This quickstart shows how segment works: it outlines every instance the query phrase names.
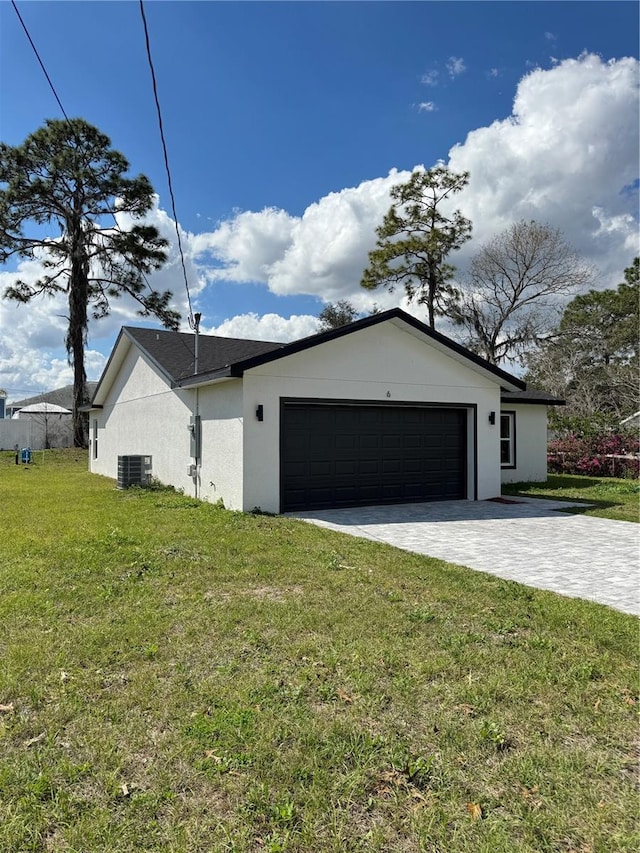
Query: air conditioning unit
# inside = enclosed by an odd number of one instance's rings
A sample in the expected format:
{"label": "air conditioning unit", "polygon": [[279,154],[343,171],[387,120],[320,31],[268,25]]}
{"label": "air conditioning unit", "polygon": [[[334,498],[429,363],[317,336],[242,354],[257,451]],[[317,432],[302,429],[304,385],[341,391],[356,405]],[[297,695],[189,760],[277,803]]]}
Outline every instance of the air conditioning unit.
{"label": "air conditioning unit", "polygon": [[118,466],[117,489],[125,489],[132,486],[141,486],[148,485],[151,479],[152,471],[152,457],[149,455],[123,455],[118,457]]}

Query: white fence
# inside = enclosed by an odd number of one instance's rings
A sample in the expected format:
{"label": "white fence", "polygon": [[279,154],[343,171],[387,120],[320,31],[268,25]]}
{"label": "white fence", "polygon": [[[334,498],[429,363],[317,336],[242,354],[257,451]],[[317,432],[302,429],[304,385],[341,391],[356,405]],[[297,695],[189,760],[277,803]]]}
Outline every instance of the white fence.
{"label": "white fence", "polygon": [[0,422],[0,450],[14,450],[17,444],[19,448],[32,447],[32,439],[31,422],[24,420],[1,419]]}

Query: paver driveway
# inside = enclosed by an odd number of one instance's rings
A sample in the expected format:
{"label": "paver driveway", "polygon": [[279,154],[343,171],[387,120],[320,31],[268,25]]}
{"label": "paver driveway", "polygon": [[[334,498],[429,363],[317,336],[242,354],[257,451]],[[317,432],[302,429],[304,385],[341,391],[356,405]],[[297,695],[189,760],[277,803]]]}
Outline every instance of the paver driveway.
{"label": "paver driveway", "polygon": [[454,501],[310,511],[291,514],[318,525],[390,544],[403,549],[431,556],[561,594],[593,600],[636,615],[640,615],[640,525],[560,512],[556,510],[573,504],[543,499],[518,498],[516,503]]}

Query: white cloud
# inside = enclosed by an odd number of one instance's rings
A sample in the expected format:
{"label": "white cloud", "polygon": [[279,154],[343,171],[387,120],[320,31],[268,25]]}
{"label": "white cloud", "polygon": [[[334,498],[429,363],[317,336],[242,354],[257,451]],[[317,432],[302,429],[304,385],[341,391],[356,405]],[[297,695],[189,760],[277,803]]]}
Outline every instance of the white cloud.
{"label": "white cloud", "polygon": [[499,75],[499,69],[494,67],[495,68],[491,68],[487,73],[488,78],[497,78]]}
{"label": "white cloud", "polygon": [[418,103],[417,107],[419,112],[432,112],[437,110],[437,107],[435,103],[431,101],[426,102],[422,102]]}
{"label": "white cloud", "polygon": [[632,219],[638,203],[622,190],[638,177],[638,62],[632,58],[606,62],[597,56],[584,54],[577,59],[566,60],[549,70],[536,69],[520,80],[510,117],[469,133],[465,141],[451,149],[449,166],[456,171],[468,170],[471,175],[469,186],[460,197],[461,207],[474,223],[474,240],[467,252],[519,219],[535,219],[560,228],[568,242],[601,269],[603,286],[618,282],[622,269],[631,261],[630,246],[637,245],[637,223]]}
{"label": "white cloud", "polygon": [[270,208],[257,213],[244,212],[223,223],[213,232],[194,236],[189,244],[202,274],[212,280],[265,283],[273,293],[281,295],[310,294],[328,302],[349,296],[361,310],[370,309],[375,299],[359,288],[360,277],[366,265],[368,253],[375,243],[375,230],[390,205],[389,191],[393,185],[407,180],[410,174],[393,169],[385,178],[377,178],[326,196],[308,207],[301,217],[292,217],[284,211]]}
{"label": "white cloud", "polygon": [[[267,281],[269,267],[280,258],[290,245],[297,220],[283,210],[267,208],[259,212],[241,212],[232,219],[222,222],[214,232],[193,235],[190,240],[190,247],[195,257],[202,261],[207,278],[232,281]],[[214,258],[219,262],[216,266],[206,265]]]}
{"label": "white cloud", "polygon": [[360,277],[367,263],[368,253],[375,244],[375,231],[389,207],[391,187],[408,179],[411,172],[399,172],[394,169],[384,178],[377,178],[326,196],[308,207],[293,229],[291,244],[284,255],[270,267],[268,281],[270,290],[279,294],[305,293],[317,296],[326,302],[353,295],[356,307],[363,308],[372,303],[373,299],[359,288]]}
{"label": "white cloud", "polygon": [[439,71],[435,70],[430,70],[422,75],[421,82],[423,85],[433,87],[438,85],[439,79]]}
{"label": "white cloud", "polygon": [[[638,60],[627,58],[608,62],[587,53],[546,70],[534,69],[519,82],[510,117],[472,131],[450,151],[448,165],[456,171],[470,170],[470,186],[453,201],[474,223],[474,237],[452,260],[461,271],[480,244],[519,219],[535,219],[561,229],[566,239],[602,272],[597,286],[615,286],[638,250],[637,192],[628,192],[638,177]],[[349,299],[359,311],[369,311],[375,301],[383,308],[406,304],[400,293],[362,291],[358,283],[376,238],[375,231],[389,207],[391,186],[407,180],[411,172],[392,169],[389,173],[327,195],[310,204],[300,217],[276,208],[238,212],[206,233],[181,232],[195,311],[205,304],[211,288],[253,281],[280,295],[308,294],[325,302]],[[19,306],[0,299],[0,388],[56,387],[71,380],[64,347],[66,305],[63,296]],[[286,319],[276,315],[243,314],[229,319],[209,332],[288,341],[315,332],[315,318],[303,314]],[[186,316],[186,298],[176,246],[174,222],[157,204],[149,217],[171,244],[171,263],[150,278],[154,288],[174,290],[177,308]],[[99,341],[110,347],[122,323],[139,323],[133,303],[115,300],[111,317],[90,326],[90,378],[96,378],[104,359]],[[33,281],[41,270],[36,261],[22,264],[19,272]],[[0,290],[13,280],[14,273],[1,272]],[[425,312],[411,308],[420,317]]]}
{"label": "white cloud", "polygon": [[[571,243],[604,271],[612,285],[626,263],[637,229],[631,216],[634,207],[628,193],[620,192],[637,178],[638,121],[637,60],[624,59],[608,63],[594,55],[585,55],[547,70],[537,69],[521,79],[510,117],[469,133],[465,141],[451,149],[449,164],[455,171],[470,170],[470,186],[454,201],[474,223],[474,238],[454,260],[460,267],[480,243],[522,218],[534,218],[560,228]],[[347,297],[365,311],[375,298],[386,307],[388,300],[386,293],[363,293],[358,286],[370,250],[375,244],[375,230],[390,205],[389,188],[408,179],[410,172],[392,170],[389,174],[328,195],[308,207],[300,219],[272,209],[256,214],[242,213],[209,235],[199,235],[198,245],[207,245],[227,266],[223,273],[216,269],[213,274],[232,280],[261,281],[277,294],[311,294],[327,302]]]}
{"label": "white cloud", "polygon": [[202,331],[208,334],[220,335],[224,337],[232,337],[271,341],[287,342],[299,339],[317,333],[319,322],[317,316],[305,315],[294,315],[287,319],[277,314],[270,313],[260,316],[254,313],[233,316],[222,323]]}
{"label": "white cloud", "polygon": [[462,74],[466,69],[466,65],[462,57],[451,56],[446,64],[447,71],[448,71],[451,78],[453,79]]}

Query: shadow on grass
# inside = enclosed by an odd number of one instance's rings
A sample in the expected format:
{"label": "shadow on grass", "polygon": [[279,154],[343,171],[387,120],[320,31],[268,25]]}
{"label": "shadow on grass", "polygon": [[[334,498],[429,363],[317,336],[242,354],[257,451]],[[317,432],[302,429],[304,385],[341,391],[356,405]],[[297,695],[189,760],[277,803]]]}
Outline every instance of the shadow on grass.
{"label": "shadow on grass", "polygon": [[511,494],[522,493],[526,494],[533,492],[532,496],[536,496],[535,492],[564,491],[570,489],[581,490],[596,487],[602,482],[602,478],[589,478],[584,476],[572,475],[567,475],[557,476],[550,474],[546,482],[520,482],[503,484],[503,492]]}
{"label": "shadow on grass", "polygon": [[[555,511],[567,514],[584,514],[591,510],[596,509],[603,510],[618,506],[615,502],[592,500],[584,500],[583,505],[577,506],[574,505],[566,508],[559,508]],[[571,499],[577,501],[582,501],[582,499]]]}

